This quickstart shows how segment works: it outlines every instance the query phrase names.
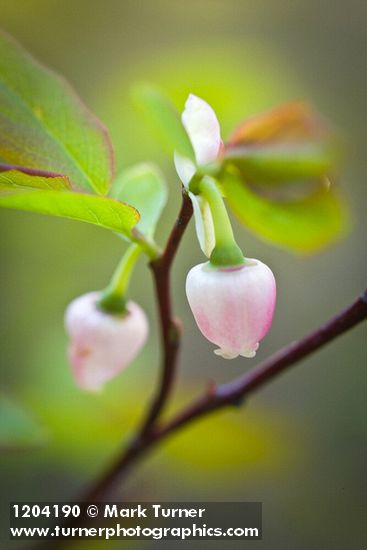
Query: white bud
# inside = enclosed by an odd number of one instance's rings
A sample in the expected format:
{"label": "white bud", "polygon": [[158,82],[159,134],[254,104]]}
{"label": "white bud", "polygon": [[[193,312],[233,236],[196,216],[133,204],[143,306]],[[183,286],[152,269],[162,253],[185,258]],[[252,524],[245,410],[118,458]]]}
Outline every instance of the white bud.
{"label": "white bud", "polygon": [[213,109],[207,102],[191,93],[185,104],[185,109],[182,115],[182,121],[193,147],[195,153],[196,161],[199,166],[212,162],[217,158],[221,149],[221,139],[219,122]]}
{"label": "white bud", "polygon": [[[222,151],[223,144],[220,133],[220,126],[216,114],[212,108],[207,102],[191,93],[185,104],[185,108],[182,114],[182,122],[192,145],[195,156],[196,163],[189,159],[175,152],[174,159],[176,170],[183,185],[188,190],[190,181],[194,175],[198,166],[207,164],[216,160]],[[212,216],[206,200],[201,196],[196,196],[192,193],[189,193],[193,206],[196,231],[200,246],[203,252],[209,257],[211,252],[214,247],[214,232]]]}

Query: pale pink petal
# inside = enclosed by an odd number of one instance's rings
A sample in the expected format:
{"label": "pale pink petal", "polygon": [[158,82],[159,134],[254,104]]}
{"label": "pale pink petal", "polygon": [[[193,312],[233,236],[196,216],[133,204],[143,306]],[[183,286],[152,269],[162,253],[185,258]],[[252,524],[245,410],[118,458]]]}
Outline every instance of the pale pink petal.
{"label": "pale pink petal", "polygon": [[207,339],[219,347],[216,354],[228,359],[234,358],[240,355],[247,357],[253,357],[256,353],[260,342],[270,328],[274,311],[276,295],[275,279],[270,269],[264,264],[257,260],[247,259],[244,265],[236,268],[213,268],[210,263],[198,265],[191,269],[187,277],[186,288],[187,297],[195,319],[200,330]]}
{"label": "pale pink petal", "polygon": [[192,144],[195,153],[196,161],[199,166],[210,163],[216,159],[220,153],[221,145],[220,128],[218,120],[214,111],[209,104],[202,99],[192,94],[190,94],[186,102],[184,111],[182,115],[182,122],[186,130]]}
{"label": "pale pink petal", "polygon": [[70,338],[68,355],[76,382],[81,388],[92,391],[97,391],[109,380],[113,378],[131,363],[145,342],[148,332],[148,323],[144,312],[137,304],[131,301],[127,305],[128,313],[124,316],[111,315],[98,309],[97,302],[101,293],[93,292],[80,297],[75,300],[68,306],[65,317],[65,326]]}

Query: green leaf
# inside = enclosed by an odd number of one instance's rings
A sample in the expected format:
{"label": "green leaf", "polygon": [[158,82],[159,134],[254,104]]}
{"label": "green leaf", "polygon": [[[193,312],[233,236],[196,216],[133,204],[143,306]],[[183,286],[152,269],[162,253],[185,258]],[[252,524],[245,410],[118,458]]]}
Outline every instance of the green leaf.
{"label": "green leaf", "polygon": [[194,160],[194,154],[191,143],[185,130],[181,122],[180,114],[173,103],[158,89],[150,85],[145,84],[135,86],[132,90],[132,97],[136,107],[169,154],[171,154],[176,151],[183,156]]}
{"label": "green leaf", "polygon": [[73,185],[103,194],[107,192],[112,177],[113,154],[108,134],[102,125],[84,105],[68,84],[61,78],[40,64],[32,57],[9,36],[1,32],[0,37],[0,162],[64,174],[68,176]]}
{"label": "green leaf", "polygon": [[310,105],[302,102],[295,102],[283,105],[263,114],[245,120],[233,133],[225,150],[224,159],[225,164],[233,165],[240,170],[243,178],[248,181],[265,183],[290,181],[295,183],[308,178],[319,178],[325,176],[332,168],[338,157],[338,147],[334,136],[326,122],[318,115]]}
{"label": "green leaf", "polygon": [[294,252],[311,253],[319,250],[343,236],[348,228],[348,213],[341,199],[334,188],[323,185],[318,188],[307,196],[296,200],[279,202],[269,200],[258,194],[234,175],[227,174],[221,182],[229,205],[242,223],[256,234],[268,241],[289,249]]}
{"label": "green leaf", "polygon": [[334,164],[335,156],[329,146],[321,143],[303,143],[301,144],[283,144],[235,147],[229,150],[225,156],[225,163],[236,166],[241,172],[242,176],[250,181],[260,181],[264,183],[269,182],[301,181],[306,178],[320,177],[328,173]]}
{"label": "green leaf", "polygon": [[40,445],[45,441],[46,435],[45,430],[41,427],[30,417],[28,413],[11,400],[4,396],[0,396],[0,450],[9,450],[22,449]]}
{"label": "green leaf", "polygon": [[146,163],[141,163],[121,173],[115,181],[111,191],[111,196],[135,206],[139,212],[141,217],[137,226],[139,230],[148,236],[153,236],[157,222],[167,201],[167,186],[162,174],[156,166]]}
{"label": "green leaf", "polygon": [[60,176],[36,176],[12,170],[0,173],[0,207],[17,209],[72,219],[86,222],[109,229],[122,234],[129,236],[131,230],[139,220],[139,214],[136,209],[115,199],[71,191],[67,178]]}

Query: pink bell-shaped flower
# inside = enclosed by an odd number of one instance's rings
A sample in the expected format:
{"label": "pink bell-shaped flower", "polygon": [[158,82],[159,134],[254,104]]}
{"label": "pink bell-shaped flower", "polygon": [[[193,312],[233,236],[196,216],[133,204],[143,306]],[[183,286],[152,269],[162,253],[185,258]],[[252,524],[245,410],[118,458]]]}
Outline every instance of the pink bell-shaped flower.
{"label": "pink bell-shaped flower", "polygon": [[101,296],[100,292],[92,292],[81,296],[71,302],[66,311],[65,318],[65,326],[70,338],[68,354],[76,383],[85,390],[96,391],[131,363],[142,347],[147,337],[148,331],[148,323],[145,313],[136,303],[129,301],[126,306],[127,313],[119,316],[110,314],[99,309],[97,304]]}
{"label": "pink bell-shaped flower", "polygon": [[214,267],[208,262],[193,267],[188,274],[186,284],[186,294],[197,325],[204,336],[219,347],[214,353],[227,359],[231,359],[241,355],[245,357],[254,357],[259,346],[259,342],[266,334],[271,326],[276,298],[276,284],[272,271],[263,263],[255,259],[246,259],[243,265],[232,267]]}

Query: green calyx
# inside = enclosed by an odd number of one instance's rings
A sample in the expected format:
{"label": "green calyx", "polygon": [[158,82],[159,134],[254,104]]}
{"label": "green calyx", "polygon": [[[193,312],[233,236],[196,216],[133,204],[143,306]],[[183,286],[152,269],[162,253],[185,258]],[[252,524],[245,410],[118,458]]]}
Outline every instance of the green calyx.
{"label": "green calyx", "polygon": [[240,248],[237,244],[234,237],[232,227],[224,203],[221,193],[215,180],[209,176],[205,176],[198,186],[198,192],[207,200],[213,219],[215,238],[216,244],[210,256],[210,263],[216,267],[225,267],[241,265],[246,261]]}
{"label": "green calyx", "polygon": [[218,176],[222,168],[221,163],[216,161],[209,164],[198,167],[189,184],[190,191],[195,194],[200,194],[200,186],[203,179],[207,176],[214,179]]}
{"label": "green calyx", "polygon": [[102,296],[98,302],[97,305],[98,308],[107,313],[114,315],[119,315],[123,316],[128,313],[126,305],[126,300],[124,297],[113,294],[106,289],[102,294]]}
{"label": "green calyx", "polygon": [[212,252],[210,256],[210,262],[213,266],[218,267],[225,267],[243,265],[245,260],[242,252],[238,245],[235,242],[233,245],[221,246],[216,245]]}

